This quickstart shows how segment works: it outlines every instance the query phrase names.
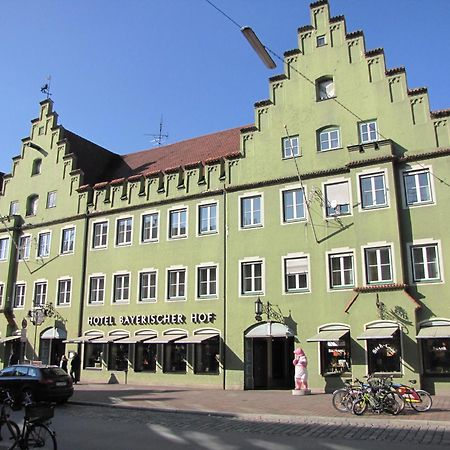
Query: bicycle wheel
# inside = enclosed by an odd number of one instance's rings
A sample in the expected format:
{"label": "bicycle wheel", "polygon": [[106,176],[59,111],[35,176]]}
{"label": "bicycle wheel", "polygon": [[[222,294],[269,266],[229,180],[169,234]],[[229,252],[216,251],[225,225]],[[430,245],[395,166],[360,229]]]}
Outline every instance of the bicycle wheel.
{"label": "bicycle wheel", "polygon": [[39,448],[45,450],[56,450],[57,448],[56,439],[53,432],[47,426],[43,424],[35,424],[31,425],[26,434],[25,439],[26,448],[31,449],[35,448]]}
{"label": "bicycle wheel", "polygon": [[399,406],[399,413],[403,412],[403,411],[405,408],[406,403],[404,398],[396,391],[391,392],[393,393],[395,399]]}
{"label": "bicycle wheel", "polygon": [[18,425],[13,421],[8,419],[0,425],[0,439],[1,443],[6,445],[9,450],[14,448],[20,434],[20,430]]}
{"label": "bicycle wheel", "polygon": [[389,392],[383,397],[382,404],[383,411],[393,415],[397,415],[400,411],[400,405],[397,401],[393,393]]}
{"label": "bicycle wheel", "polygon": [[352,413],[356,415],[362,415],[367,409],[367,404],[364,398],[358,398],[353,402],[352,407]]}
{"label": "bicycle wheel", "polygon": [[411,401],[410,404],[413,409],[419,412],[424,412],[429,410],[432,406],[432,399],[431,395],[427,392],[423,390],[416,390],[417,395],[419,396],[420,400],[419,402],[415,402]]}
{"label": "bicycle wheel", "polygon": [[342,388],[337,390],[333,393],[332,402],[333,405],[336,410],[340,412],[345,412],[349,410],[347,406],[348,405],[349,393],[347,389]]}

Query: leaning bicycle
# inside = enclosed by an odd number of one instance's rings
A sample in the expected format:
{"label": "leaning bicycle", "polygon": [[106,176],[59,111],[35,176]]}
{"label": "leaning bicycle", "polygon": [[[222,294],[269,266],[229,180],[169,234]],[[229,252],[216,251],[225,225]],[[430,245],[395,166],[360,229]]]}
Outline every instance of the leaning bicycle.
{"label": "leaning bicycle", "polygon": [[398,383],[393,383],[392,385],[396,392],[401,396],[405,403],[409,404],[415,411],[420,412],[425,412],[431,409],[432,405],[432,398],[430,394],[426,391],[421,389],[415,389],[413,385],[416,383],[416,380],[409,380],[411,385],[400,384]]}
{"label": "leaning bicycle", "polygon": [[361,392],[353,403],[352,406],[352,412],[356,415],[361,415],[365,413],[367,409],[370,409],[373,413],[380,414],[384,412],[391,414],[396,415],[400,412],[401,406],[398,402],[394,393],[389,387],[384,384],[382,380],[378,379],[370,379],[367,386],[363,386]]}
{"label": "leaning bicycle", "polygon": [[18,425],[14,421],[10,419],[10,414],[12,409],[14,409],[14,401],[9,391],[1,388],[0,393],[0,397],[2,401],[0,412],[0,441],[7,444],[9,446],[14,445],[18,438],[20,434],[20,430]]}
{"label": "leaning bicycle", "polygon": [[25,406],[25,415],[22,429],[14,443],[8,450],[24,450],[38,448],[45,450],[57,450],[56,434],[55,431],[50,428],[50,420],[54,415],[54,406],[47,404],[33,404]]}

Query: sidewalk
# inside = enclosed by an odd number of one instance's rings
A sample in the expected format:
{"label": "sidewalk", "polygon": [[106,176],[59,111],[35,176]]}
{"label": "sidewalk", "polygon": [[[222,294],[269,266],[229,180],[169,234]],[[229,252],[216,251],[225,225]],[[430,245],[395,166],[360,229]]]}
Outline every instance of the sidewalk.
{"label": "sidewalk", "polygon": [[433,424],[450,429],[450,396],[433,396],[433,406],[430,411],[423,413],[417,413],[407,405],[403,413],[397,416],[365,414],[362,418],[348,413],[340,413],[333,408],[331,401],[331,394],[313,393],[309,396],[293,396],[290,390],[267,390],[243,391],[170,387],[115,384],[77,384],[75,388],[75,393],[69,402],[77,404],[85,404],[131,408],[140,408],[160,411],[187,412],[201,414],[215,414],[239,417],[256,417],[278,421],[301,421],[307,419],[321,419],[330,422],[360,422],[364,420],[387,422],[392,423],[397,421],[403,425],[407,422],[412,426],[416,425]]}

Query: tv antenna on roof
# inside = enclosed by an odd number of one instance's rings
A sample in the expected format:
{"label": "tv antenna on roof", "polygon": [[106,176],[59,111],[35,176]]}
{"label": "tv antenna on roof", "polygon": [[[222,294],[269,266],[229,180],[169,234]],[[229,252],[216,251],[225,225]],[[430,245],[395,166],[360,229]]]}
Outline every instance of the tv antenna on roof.
{"label": "tv antenna on roof", "polygon": [[51,95],[50,89],[51,79],[51,75],[49,75],[46,79],[46,80],[45,84],[41,87],[41,93],[42,93],[46,94],[46,98],[49,99],[52,94]]}
{"label": "tv antenna on roof", "polygon": [[160,146],[165,142],[163,141],[169,137],[168,133],[163,133],[163,117],[161,114],[160,122],[159,133],[157,134],[146,134],[146,135],[151,137],[152,141],[155,146]]}

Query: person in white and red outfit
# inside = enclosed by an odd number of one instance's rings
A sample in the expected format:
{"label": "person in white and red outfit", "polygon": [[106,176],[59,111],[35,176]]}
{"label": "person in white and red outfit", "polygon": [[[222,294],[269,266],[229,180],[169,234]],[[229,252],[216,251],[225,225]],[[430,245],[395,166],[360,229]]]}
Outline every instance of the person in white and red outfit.
{"label": "person in white and red outfit", "polygon": [[308,379],[307,362],[307,358],[302,348],[296,348],[294,351],[295,358],[294,356],[293,364],[295,367],[295,390],[303,390],[308,389],[308,384],[307,377]]}

